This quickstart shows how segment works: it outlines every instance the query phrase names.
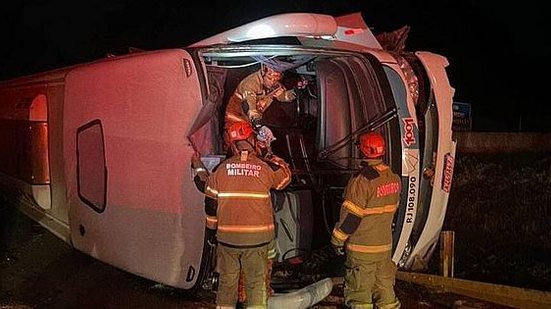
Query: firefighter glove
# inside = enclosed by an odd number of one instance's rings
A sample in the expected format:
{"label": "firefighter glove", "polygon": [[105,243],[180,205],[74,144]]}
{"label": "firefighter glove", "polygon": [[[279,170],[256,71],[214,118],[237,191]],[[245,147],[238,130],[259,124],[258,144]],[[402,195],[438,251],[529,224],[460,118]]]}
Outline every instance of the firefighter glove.
{"label": "firefighter glove", "polygon": [[287,163],[281,158],[277,156],[272,154],[268,159],[271,162],[279,166],[287,166]]}
{"label": "firefighter glove", "polygon": [[297,83],[296,88],[299,89],[305,89],[308,85],[308,80],[307,80],[303,78],[301,78]]}

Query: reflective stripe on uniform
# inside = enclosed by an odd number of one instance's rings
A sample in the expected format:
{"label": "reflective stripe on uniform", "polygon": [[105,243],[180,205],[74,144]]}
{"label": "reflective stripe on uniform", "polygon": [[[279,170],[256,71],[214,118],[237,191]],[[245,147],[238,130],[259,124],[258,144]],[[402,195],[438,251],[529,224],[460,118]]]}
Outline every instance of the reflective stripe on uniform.
{"label": "reflective stripe on uniform", "polygon": [[267,255],[268,259],[273,259],[277,256],[277,252],[275,248],[271,248],[270,250],[269,248]]}
{"label": "reflective stripe on uniform", "polygon": [[273,223],[272,224],[262,225],[219,225],[218,228],[219,231],[231,232],[244,233],[254,232],[267,231],[274,230],[275,227]]}
{"label": "reflective stripe on uniform", "polygon": [[246,90],[241,94],[237,92],[234,92],[235,95],[242,100],[246,100],[247,98],[252,97],[256,98],[257,96],[257,95],[254,91]]}
{"label": "reflective stripe on uniform", "polygon": [[362,208],[349,200],[345,200],[342,205],[343,207],[353,214],[359,217],[363,217],[364,216]]}
{"label": "reflective stripe on uniform", "polygon": [[278,190],[285,186],[289,180],[290,178],[290,176],[286,176],[275,188],[277,190]]}
{"label": "reflective stripe on uniform", "polygon": [[392,244],[380,245],[364,245],[350,244],[346,244],[346,248],[351,251],[367,253],[380,253],[390,251],[392,248]]}
{"label": "reflective stripe on uniform", "polygon": [[234,92],[234,95],[241,100],[243,100],[243,96],[239,93],[238,92]]}
{"label": "reflective stripe on uniform", "polygon": [[397,205],[395,204],[390,204],[392,205],[387,205],[378,207],[368,208],[364,210],[364,215],[380,214],[387,213],[392,213],[396,211],[397,207]]}
{"label": "reflective stripe on uniform", "polygon": [[218,198],[243,198],[262,199],[266,199],[270,197],[270,195],[265,193],[244,192],[219,192],[218,194]]}
{"label": "reflective stripe on uniform", "polygon": [[340,229],[336,228],[333,231],[332,236],[338,240],[342,242],[346,241],[346,240],[349,236],[349,234],[347,234],[341,231]]}
{"label": "reflective stripe on uniform", "polygon": [[205,194],[210,197],[214,199],[217,199],[218,195],[218,191],[214,189],[209,186],[208,185],[205,189]]}
{"label": "reflective stripe on uniform", "polygon": [[199,167],[195,169],[196,174],[197,173],[202,172],[207,172],[207,171],[206,169],[202,167]]}
{"label": "reflective stripe on uniform", "polygon": [[208,216],[207,214],[206,219],[206,226],[211,229],[215,229],[217,225],[218,222],[217,217],[213,216]]}
{"label": "reflective stripe on uniform", "polygon": [[230,123],[235,122],[246,122],[246,120],[242,118],[243,116],[240,117],[240,116],[229,112],[227,114],[226,112],[225,118],[226,122]]}
{"label": "reflective stripe on uniform", "polygon": [[398,205],[394,204],[386,205],[378,207],[374,207],[363,209],[349,200],[347,200],[343,202],[343,207],[353,214],[360,217],[363,217],[367,215],[378,214],[388,213],[392,213],[396,211]]}

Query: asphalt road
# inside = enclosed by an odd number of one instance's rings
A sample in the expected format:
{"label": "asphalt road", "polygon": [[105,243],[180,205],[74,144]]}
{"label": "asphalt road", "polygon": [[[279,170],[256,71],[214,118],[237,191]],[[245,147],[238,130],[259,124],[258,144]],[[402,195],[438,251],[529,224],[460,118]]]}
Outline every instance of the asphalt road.
{"label": "asphalt road", "polygon": [[[202,292],[195,294],[182,290],[162,285],[115,268],[81,253],[20,213],[16,212],[13,232],[10,236],[11,256],[0,261],[0,309],[17,308],[214,308],[214,294],[210,292]],[[396,292],[404,308],[506,308],[480,302],[453,294],[436,292],[405,282],[397,281]],[[342,285],[336,285],[332,294],[313,308],[343,308]]]}

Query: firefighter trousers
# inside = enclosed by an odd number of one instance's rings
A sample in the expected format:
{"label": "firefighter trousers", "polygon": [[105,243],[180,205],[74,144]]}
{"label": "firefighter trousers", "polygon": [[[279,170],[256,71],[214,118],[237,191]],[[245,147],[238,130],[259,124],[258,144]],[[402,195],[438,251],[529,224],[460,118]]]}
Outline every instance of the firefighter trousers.
{"label": "firefighter trousers", "polygon": [[247,298],[247,308],[266,308],[267,304],[267,299],[266,280],[268,269],[268,245],[252,248],[237,248],[229,247],[219,243],[217,247],[217,270],[219,274],[219,285],[216,298],[217,306],[231,306],[232,308],[236,305],[238,297],[238,283],[241,269],[243,270]]}
{"label": "firefighter trousers", "polygon": [[346,305],[352,308],[374,308],[378,308],[393,309],[400,308],[400,303],[395,295],[394,289],[395,279],[397,268],[395,264],[391,259],[391,252],[374,254],[354,252],[347,250],[345,266],[346,269],[344,293]]}

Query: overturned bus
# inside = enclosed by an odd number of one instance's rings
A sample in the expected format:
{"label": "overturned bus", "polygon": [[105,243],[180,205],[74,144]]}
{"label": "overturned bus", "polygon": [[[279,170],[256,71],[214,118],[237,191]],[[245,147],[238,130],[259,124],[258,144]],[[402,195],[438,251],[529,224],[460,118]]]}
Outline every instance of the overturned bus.
{"label": "overturned bus", "polygon": [[297,90],[297,98],[291,103],[274,103],[264,114],[264,122],[274,133],[273,151],[290,163],[293,173],[292,183],[283,191],[272,194],[277,230],[278,265],[293,259],[305,261],[313,254],[327,248],[333,226],[337,220],[344,187],[361,159],[355,142],[359,134],[371,130],[381,132],[389,144],[385,160],[402,179],[401,201],[393,223],[393,260],[403,270],[423,270],[435,249],[444,220],[453,171],[455,148],[451,130],[453,90],[445,72],[448,63],[445,57],[429,52],[392,51],[383,47],[358,14],[335,17],[319,14],[290,13],[271,16],[227,31],[183,48],[136,52],[0,82],[0,190],[15,206],[75,248],[108,264],[158,282],[183,289],[210,288],[213,247],[205,226],[204,197],[194,186],[190,159],[196,150],[211,169],[224,158],[222,131],[224,107],[239,81],[267,61],[277,60],[288,65],[282,82],[290,88],[297,79],[309,81],[306,88]]}

